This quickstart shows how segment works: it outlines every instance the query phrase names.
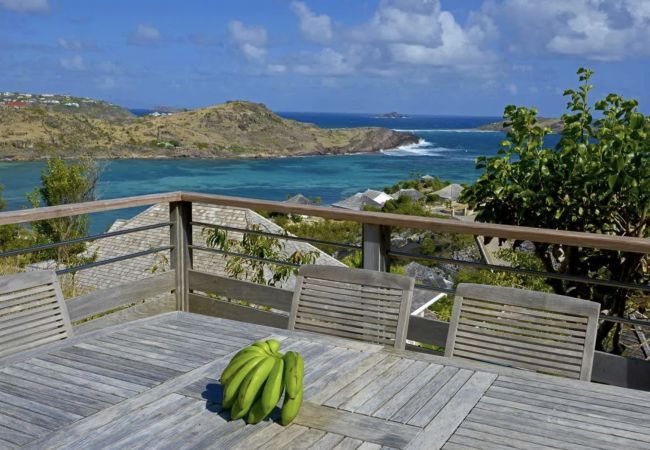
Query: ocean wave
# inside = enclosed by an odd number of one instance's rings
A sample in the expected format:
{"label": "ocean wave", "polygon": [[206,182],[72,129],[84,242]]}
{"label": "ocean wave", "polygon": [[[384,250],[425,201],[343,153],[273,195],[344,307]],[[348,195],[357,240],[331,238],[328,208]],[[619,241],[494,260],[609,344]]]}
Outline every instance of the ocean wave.
{"label": "ocean wave", "polygon": [[431,143],[421,138],[418,143],[400,146],[395,148],[381,151],[384,155],[401,157],[402,156],[442,156],[443,153],[448,152],[462,152],[464,150],[435,146]]}
{"label": "ocean wave", "polygon": [[467,129],[392,129],[393,131],[400,132],[438,132],[459,133],[498,133],[503,131],[491,130]]}

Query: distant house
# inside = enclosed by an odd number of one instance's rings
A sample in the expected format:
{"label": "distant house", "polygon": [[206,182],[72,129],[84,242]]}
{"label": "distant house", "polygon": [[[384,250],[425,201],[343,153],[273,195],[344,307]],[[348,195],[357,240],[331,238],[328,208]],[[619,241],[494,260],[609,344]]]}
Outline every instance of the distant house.
{"label": "distant house", "polygon": [[413,202],[416,202],[424,198],[424,194],[423,194],[419,191],[415,189],[401,189],[393,194],[392,193],[392,198],[394,199],[398,199],[403,196],[410,197]]}
{"label": "distant house", "polygon": [[315,205],[316,203],[311,200],[307,197],[301,194],[297,194],[293,196],[282,202],[284,203],[302,205]]}
{"label": "distant house", "polygon": [[455,184],[455,183],[447,186],[439,190],[434,192],[440,198],[454,202],[457,201],[464,189],[460,184]]}
{"label": "distant house", "polygon": [[5,106],[9,107],[20,108],[28,106],[28,103],[23,101],[7,101],[9,102],[4,102]]}
{"label": "distant house", "polygon": [[389,200],[394,199],[391,196],[381,191],[371,190],[369,189],[364,192],[354,194],[354,195],[331,205],[335,207],[352,210],[362,210],[368,206],[377,208],[381,208]]}

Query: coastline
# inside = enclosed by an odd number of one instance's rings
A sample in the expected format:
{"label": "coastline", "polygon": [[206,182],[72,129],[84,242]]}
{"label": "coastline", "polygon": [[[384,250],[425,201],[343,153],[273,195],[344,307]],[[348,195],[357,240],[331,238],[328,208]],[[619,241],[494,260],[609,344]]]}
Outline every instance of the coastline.
{"label": "coastline", "polygon": [[[152,160],[271,160],[289,158],[331,157],[341,156],[364,155],[380,154],[387,151],[396,150],[406,147],[403,145],[391,148],[365,151],[345,152],[310,152],[291,154],[265,155],[261,154],[257,155],[243,155],[239,156],[231,155],[202,155],[198,154],[194,155],[149,155],[127,156],[99,156],[93,157],[94,160],[101,161],[118,161],[139,160],[143,161]],[[0,157],[0,162],[8,163],[17,162],[33,162],[46,161],[51,158],[48,154],[43,156],[28,158],[10,158]],[[77,155],[62,155],[61,157],[66,160],[74,160],[86,155],[81,154]],[[418,143],[413,144],[408,144],[405,146],[418,145]]]}

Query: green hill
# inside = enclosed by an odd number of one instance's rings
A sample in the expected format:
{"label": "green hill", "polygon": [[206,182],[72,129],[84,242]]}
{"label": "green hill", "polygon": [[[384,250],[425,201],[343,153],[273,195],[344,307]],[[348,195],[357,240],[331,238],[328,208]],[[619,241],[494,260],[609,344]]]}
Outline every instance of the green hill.
{"label": "green hill", "polygon": [[45,157],[53,151],[72,157],[87,153],[98,158],[145,158],[168,157],[226,158],[241,157],[275,157],[297,155],[336,154],[377,151],[417,142],[416,135],[379,128],[324,129],[314,125],[281,118],[263,105],[242,101],[234,101],[211,107],[159,116],[136,117],[121,108],[99,102],[92,108],[73,107],[57,105],[0,106],[0,159],[25,160]]}

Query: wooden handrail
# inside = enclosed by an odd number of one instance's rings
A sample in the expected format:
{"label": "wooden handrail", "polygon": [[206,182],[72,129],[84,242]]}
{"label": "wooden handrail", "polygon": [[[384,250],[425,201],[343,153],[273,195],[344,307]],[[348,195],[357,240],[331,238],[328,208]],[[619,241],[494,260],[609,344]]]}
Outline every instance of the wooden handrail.
{"label": "wooden handrail", "polygon": [[170,192],[166,193],[162,193],[96,201],[35,208],[19,210],[0,212],[0,225],[25,223],[42,220],[86,214],[133,207],[150,205],[158,203],[166,203],[181,200],[181,192]]}
{"label": "wooden handrail", "polygon": [[639,253],[650,253],[650,239],[634,237],[630,237],[506,225],[459,221],[455,220],[361,211],[353,211],[330,207],[288,204],[283,202],[187,192],[172,192],[50,207],[0,212],[0,225],[16,223],[23,223],[60,217],[119,209],[165,202],[185,201],[282,213],[289,213],[314,216],[329,219],[353,221],[368,224],[414,228],[440,232],[485,236],[574,246],[578,246]]}
{"label": "wooden handrail", "polygon": [[361,223],[423,229],[439,232],[455,233],[479,236],[486,236],[546,243],[560,244],[641,253],[650,253],[650,239],[558,230],[474,222],[464,222],[456,220],[363,211],[353,211],[330,207],[289,204],[282,202],[188,192],[182,192],[182,200],[187,201],[242,208],[262,210],[269,212],[289,213],[321,217],[329,219],[353,221]]}

